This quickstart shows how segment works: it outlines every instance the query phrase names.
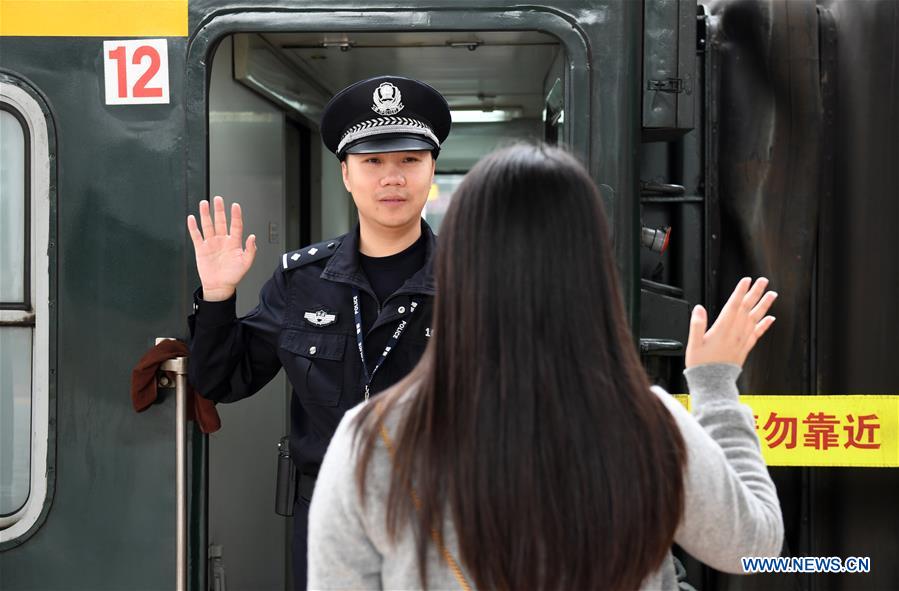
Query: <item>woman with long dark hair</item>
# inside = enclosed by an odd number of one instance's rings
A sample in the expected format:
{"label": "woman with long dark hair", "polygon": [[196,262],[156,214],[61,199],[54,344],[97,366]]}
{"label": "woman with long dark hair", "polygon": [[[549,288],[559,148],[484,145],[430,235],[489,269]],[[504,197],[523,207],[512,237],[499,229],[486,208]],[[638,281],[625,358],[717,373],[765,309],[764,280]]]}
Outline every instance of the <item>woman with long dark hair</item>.
{"label": "woman with long dark hair", "polygon": [[459,187],[441,228],[435,270],[438,286],[431,341],[419,365],[406,379],[369,403],[348,413],[335,434],[319,474],[309,519],[309,588],[637,589],[677,588],[669,552],[673,541],[716,569],[741,573],[739,557],[780,554],[783,526],[777,495],[761,458],[751,410],[739,404],[735,380],[746,355],[775,319],[765,315],[777,294],[764,292],[768,281],[741,281],[709,331],[705,311],[697,305],[692,317],[685,372],[692,397],[693,417],[665,391],[649,385],[628,328],[601,199],[589,175],[573,157],[553,147],[522,145],[499,151],[477,163]]}

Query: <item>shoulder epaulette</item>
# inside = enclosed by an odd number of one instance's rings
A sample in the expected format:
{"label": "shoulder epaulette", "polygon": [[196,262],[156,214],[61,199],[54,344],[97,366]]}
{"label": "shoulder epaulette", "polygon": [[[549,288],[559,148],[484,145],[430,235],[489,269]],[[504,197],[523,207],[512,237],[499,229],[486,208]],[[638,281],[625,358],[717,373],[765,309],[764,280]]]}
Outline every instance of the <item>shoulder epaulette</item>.
{"label": "shoulder epaulette", "polygon": [[337,248],[341,243],[339,239],[333,239],[304,247],[298,250],[285,253],[282,256],[282,270],[288,270],[295,269],[316,261],[325,259],[333,255]]}

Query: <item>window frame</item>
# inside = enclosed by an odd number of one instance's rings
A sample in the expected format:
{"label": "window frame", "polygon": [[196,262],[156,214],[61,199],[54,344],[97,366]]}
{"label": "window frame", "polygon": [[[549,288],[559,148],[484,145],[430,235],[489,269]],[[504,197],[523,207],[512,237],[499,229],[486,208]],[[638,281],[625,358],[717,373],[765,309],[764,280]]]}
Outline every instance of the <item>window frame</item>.
{"label": "window frame", "polygon": [[55,272],[55,224],[51,222],[55,215],[55,134],[49,110],[40,95],[23,81],[7,74],[0,74],[0,108],[13,114],[23,125],[26,144],[26,269],[24,303],[0,303],[0,326],[33,326],[32,348],[31,433],[29,494],[23,506],[11,515],[0,517],[0,551],[24,543],[46,519],[55,486],[55,429],[51,427],[55,422]]}

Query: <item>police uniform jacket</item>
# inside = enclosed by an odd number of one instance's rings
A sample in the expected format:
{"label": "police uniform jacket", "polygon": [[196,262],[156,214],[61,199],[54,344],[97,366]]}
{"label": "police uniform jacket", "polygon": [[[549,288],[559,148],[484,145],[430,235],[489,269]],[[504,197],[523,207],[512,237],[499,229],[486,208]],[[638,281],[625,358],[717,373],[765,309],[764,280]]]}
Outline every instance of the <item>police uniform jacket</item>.
{"label": "police uniform jacket", "polygon": [[261,290],[258,306],[241,319],[235,316],[236,295],[223,302],[203,302],[199,289],[195,295],[194,314],[188,319],[191,329],[189,381],[201,395],[217,402],[231,402],[250,396],[267,384],[283,366],[292,385],[290,451],[300,473],[315,475],[332,436],[344,413],[363,400],[366,380],[358,349],[353,307],[353,288],[359,292],[367,367],[371,372],[401,321],[408,323],[396,344],[374,376],[370,389],[372,395],[394,384],[409,373],[419,361],[429,339],[435,282],[431,271],[436,238],[424,220],[425,265],[380,305],[359,263],[359,228],[335,240],[326,241],[283,255],[281,264]]}

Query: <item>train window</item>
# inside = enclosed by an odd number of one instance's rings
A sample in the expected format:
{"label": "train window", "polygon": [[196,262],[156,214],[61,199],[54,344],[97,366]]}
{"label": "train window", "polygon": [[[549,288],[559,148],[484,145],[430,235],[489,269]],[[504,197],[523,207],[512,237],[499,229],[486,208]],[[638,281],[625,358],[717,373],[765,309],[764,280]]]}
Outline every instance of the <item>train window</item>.
{"label": "train window", "polygon": [[26,217],[26,188],[25,159],[26,149],[25,128],[12,111],[0,109],[0,161],[3,165],[0,169],[0,277],[4,278],[0,286],[0,302],[5,304],[14,303],[20,305],[25,303]]}
{"label": "train window", "polygon": [[50,169],[48,131],[44,112],[29,92],[5,78],[0,84],[0,544],[23,535],[35,525],[44,508],[47,490],[49,417],[49,258],[49,181]]}
{"label": "train window", "polygon": [[14,514],[23,507],[28,497],[30,477],[30,446],[31,374],[32,328],[4,327],[0,332],[0,515],[7,516]]}
{"label": "train window", "polygon": [[[0,328],[0,515],[7,516],[14,514],[24,505],[28,496],[30,476],[30,436],[32,327],[4,326]],[[5,308],[23,308],[26,302],[25,292],[26,219],[26,129],[13,111],[0,109],[0,278],[0,304]]]}

